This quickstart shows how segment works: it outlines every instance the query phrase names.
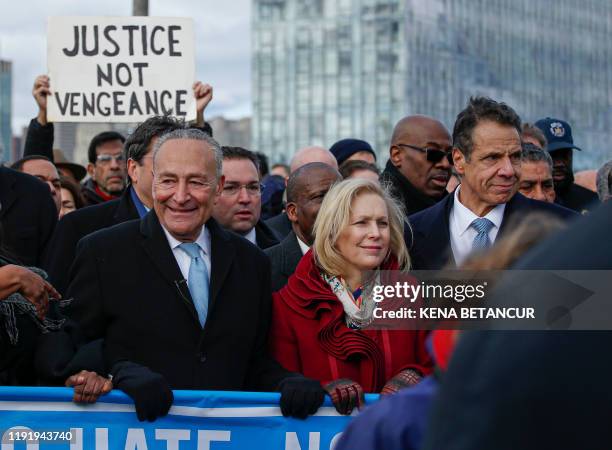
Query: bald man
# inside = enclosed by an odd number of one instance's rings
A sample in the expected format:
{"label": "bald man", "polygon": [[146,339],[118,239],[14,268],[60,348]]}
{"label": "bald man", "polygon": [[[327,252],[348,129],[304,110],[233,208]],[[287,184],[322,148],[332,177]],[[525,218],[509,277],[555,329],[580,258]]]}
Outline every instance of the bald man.
{"label": "bald man", "polygon": [[[314,146],[310,146],[298,150],[294,155],[290,163],[290,172],[293,173],[301,167],[307,164],[316,162],[325,164],[337,170],[338,166],[335,156],[328,150],[322,147]],[[265,224],[271,228],[277,236],[283,239],[291,232],[292,228],[291,222],[288,217],[286,211],[265,221]]]}
{"label": "bald man", "polygon": [[309,163],[318,162],[324,163],[338,169],[338,164],[336,159],[330,151],[322,147],[314,146],[310,146],[298,150],[293,157],[290,164],[290,169],[291,173],[295,172],[299,168]]}
{"label": "bald man", "polygon": [[289,277],[295,270],[302,256],[307,252],[313,241],[312,230],[322,202],[324,197],[334,183],[342,180],[341,174],[329,164],[314,161],[299,168],[290,175],[287,185],[287,199],[286,212],[291,224],[292,230],[281,243],[265,250],[271,261],[272,283],[272,292],[280,289],[286,284]]}
{"label": "bald man", "polygon": [[393,131],[390,148],[390,158],[382,175],[382,179],[390,184],[394,193],[404,204],[407,215],[415,213],[435,204],[447,194],[446,187],[451,175],[451,152],[452,148],[451,137],[448,131],[441,122],[431,117],[420,115],[404,117],[396,125]]}

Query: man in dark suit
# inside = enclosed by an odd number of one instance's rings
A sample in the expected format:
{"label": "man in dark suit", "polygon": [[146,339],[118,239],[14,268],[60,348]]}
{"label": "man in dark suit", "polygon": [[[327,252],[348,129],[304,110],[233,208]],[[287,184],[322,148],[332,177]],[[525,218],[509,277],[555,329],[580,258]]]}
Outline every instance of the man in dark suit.
{"label": "man in dark suit", "polygon": [[95,233],[81,240],[73,269],[68,295],[74,299],[69,315],[79,323],[87,341],[104,338],[107,364],[113,377],[113,384],[133,398],[140,419],[152,420],[168,411],[172,400],[171,389],[243,390],[280,390],[282,413],[303,417],[316,411],[324,398],[318,382],[287,372],[267,355],[267,337],[271,307],[269,262],[263,253],[245,240],[222,229],[211,216],[213,204],[223,188],[222,157],[219,145],[209,136],[198,130],[174,130],[158,139],[154,149],[153,209],[143,219],[127,222]]}
{"label": "man in dark suit", "polygon": [[260,160],[256,154],[244,148],[223,146],[222,150],[223,154],[223,174],[225,181],[223,189],[213,208],[213,217],[221,226],[242,236],[263,250],[279,243],[278,237],[273,230],[261,220],[261,202],[262,186],[260,182],[260,172],[259,168]]}
{"label": "man in dark suit", "polygon": [[0,166],[0,221],[1,225],[0,241],[11,254],[19,259],[23,264],[40,267],[43,253],[50,239],[57,222],[58,212],[47,185],[34,177]]}
{"label": "man in dark suit", "polygon": [[458,115],[453,132],[453,159],[455,168],[461,179],[461,183],[453,193],[437,204],[409,217],[413,232],[413,242],[409,245],[413,268],[417,270],[439,269],[450,261],[459,266],[471,252],[489,247],[506,228],[511,216],[536,211],[546,212],[558,217],[567,218],[575,216],[573,212],[556,205],[529,199],[517,193],[521,164],[521,120],[513,109],[506,105],[484,97],[471,98],[467,107]]}
{"label": "man in dark suit", "polygon": [[290,175],[287,185],[287,203],[286,207],[287,215],[292,224],[292,230],[281,243],[264,251],[271,260],[272,280],[272,291],[276,291],[282,288],[287,282],[289,276],[293,274],[302,256],[307,252],[313,241],[312,229],[322,202],[325,195],[332,185],[342,179],[340,173],[330,165],[317,162],[304,165]]}
{"label": "man in dark suit", "polygon": [[61,294],[65,293],[68,286],[70,268],[74,260],[77,243],[83,237],[98,230],[123,222],[143,217],[153,204],[151,193],[152,187],[152,146],[156,138],[161,134],[181,127],[178,121],[170,117],[159,116],[150,118],[138,126],[130,136],[126,142],[124,150],[130,184],[119,199],[113,200],[81,209],[66,215],[61,219],[54,234],[50,241],[44,260],[44,267],[48,272],[51,282]]}

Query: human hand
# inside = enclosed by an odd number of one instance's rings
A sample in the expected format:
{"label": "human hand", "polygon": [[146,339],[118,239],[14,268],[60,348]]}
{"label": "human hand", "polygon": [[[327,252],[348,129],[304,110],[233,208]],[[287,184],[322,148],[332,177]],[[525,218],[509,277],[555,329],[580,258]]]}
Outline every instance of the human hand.
{"label": "human hand", "polygon": [[132,398],[135,404],[137,416],[140,421],[146,420],[152,422],[157,418],[166,415],[172,405],[173,399],[173,393],[164,377],[160,374],[152,371],[146,367],[129,361],[123,361],[115,364],[111,372],[113,375],[113,383],[115,387],[123,391]]}
{"label": "human hand", "polygon": [[309,415],[314,414],[324,401],[325,392],[318,381],[301,376],[286,378],[281,382],[278,389],[281,393],[280,405],[283,416],[289,416],[304,419]]}
{"label": "human hand", "polygon": [[17,279],[17,292],[19,292],[35,306],[40,319],[44,318],[45,315],[48,310],[49,297],[54,298],[61,298],[61,296],[51,284],[35,273],[27,268],[15,265],[9,265],[10,270]]}
{"label": "human hand", "polygon": [[104,395],[111,391],[113,387],[111,380],[103,377],[94,372],[84,370],[67,378],[65,384],[68,387],[74,387],[73,401],[77,403],[94,403],[98,400],[99,396]]}
{"label": "human hand", "polygon": [[39,112],[37,118],[38,122],[42,125],[46,125],[47,121],[46,119],[47,105],[47,96],[50,95],[50,86],[49,77],[46,75],[40,75],[34,80],[34,85],[32,90],[32,94],[39,108]]}
{"label": "human hand", "polygon": [[356,406],[359,409],[365,405],[365,399],[363,389],[359,384],[349,379],[338,379],[329,383],[323,387],[330,396],[335,407],[339,414],[349,415]]}
{"label": "human hand", "polygon": [[198,81],[193,84],[193,89],[194,97],[196,101],[197,121],[197,126],[204,126],[204,111],[207,106],[213,98],[213,88],[209,84],[205,84],[199,81]]}
{"label": "human hand", "polygon": [[405,369],[400,372],[388,381],[383,388],[380,395],[387,395],[395,393],[402,389],[416,385],[422,379],[422,375],[416,371],[411,369]]}

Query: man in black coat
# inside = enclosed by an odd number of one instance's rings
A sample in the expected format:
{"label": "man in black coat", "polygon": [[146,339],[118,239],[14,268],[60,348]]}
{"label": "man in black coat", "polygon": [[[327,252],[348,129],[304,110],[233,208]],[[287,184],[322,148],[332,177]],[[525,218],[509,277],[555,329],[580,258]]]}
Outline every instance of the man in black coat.
{"label": "man in black coat", "polygon": [[433,206],[409,217],[413,233],[412,242],[409,246],[413,269],[419,270],[438,270],[450,261],[460,265],[472,251],[487,248],[507,229],[510,218],[516,214],[524,215],[533,211],[546,212],[561,218],[569,218],[576,215],[571,211],[553,204],[531,200],[517,193],[521,164],[521,122],[519,116],[509,106],[484,97],[471,98],[467,107],[458,115],[453,132],[453,157],[455,169],[461,177],[461,185],[444,200]]}
{"label": "man in black coat", "polygon": [[25,265],[40,266],[42,261],[42,256],[54,230],[57,220],[58,212],[47,185],[34,177],[0,166],[0,220],[2,231],[0,241],[10,253]]}
{"label": "man in black coat", "polygon": [[325,163],[315,162],[304,165],[291,174],[287,183],[287,203],[286,207],[287,215],[292,224],[292,231],[277,245],[265,250],[271,262],[272,280],[272,292],[283,288],[294,271],[302,257],[313,243],[312,229],[324,196],[335,182],[341,181],[341,175],[336,169]]}
{"label": "man in black coat", "polygon": [[264,254],[249,242],[222,229],[211,216],[213,204],[223,187],[221,172],[221,150],[214,140],[199,130],[182,129],[165,134],[156,142],[153,159],[154,175],[153,185],[154,209],[138,221],[130,221],[92,234],[80,241],[67,296],[75,298],[69,314],[79,325],[87,341],[104,338],[106,360],[115,385],[133,398],[139,417],[151,420],[167,412],[171,404],[171,389],[241,390],[280,390],[282,413],[300,416],[315,412],[324,398],[319,383],[288,372],[267,355],[267,337],[271,308],[269,264]]}
{"label": "man in black coat", "polygon": [[553,161],[553,174],[556,196],[555,201],[559,204],[580,213],[590,210],[600,204],[597,194],[575,183],[573,171],[573,150],[582,150],[574,144],[571,127],[567,122],[560,119],[547,117],[539,120],[535,124],[545,135],[547,142],[546,149],[550,154]]}
{"label": "man in black coat", "polygon": [[51,282],[61,294],[65,293],[68,286],[70,268],[74,260],[77,244],[81,238],[96,231],[116,224],[143,217],[153,204],[151,195],[152,185],[152,170],[151,153],[153,140],[163,133],[182,127],[178,121],[170,117],[157,116],[148,119],[137,127],[126,142],[124,151],[130,183],[119,199],[113,200],[81,209],[66,215],[61,219],[49,244],[44,260],[44,267],[47,271]]}
{"label": "man in black coat", "polygon": [[450,152],[451,148],[451,138],[448,131],[440,121],[430,117],[419,115],[404,117],[396,125],[393,131],[389,153],[389,159],[380,180],[389,184],[393,195],[403,204],[407,216],[415,213],[433,205],[447,195],[446,186],[450,178],[451,170]]}

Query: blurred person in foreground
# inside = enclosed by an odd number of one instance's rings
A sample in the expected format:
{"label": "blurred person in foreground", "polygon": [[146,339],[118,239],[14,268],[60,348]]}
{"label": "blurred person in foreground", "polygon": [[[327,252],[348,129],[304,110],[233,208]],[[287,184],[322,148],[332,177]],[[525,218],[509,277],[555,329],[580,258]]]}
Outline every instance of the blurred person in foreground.
{"label": "blurred person in foreground", "polygon": [[[501,331],[491,332],[481,331],[465,332],[458,344],[436,399],[431,408],[430,420],[422,448],[428,450],[448,449],[457,450],[490,449],[508,450],[512,449],[535,450],[546,448],[562,450],[607,448],[612,439],[612,430],[609,425],[609,410],[612,403],[612,389],[609,381],[612,376],[612,364],[606,356],[612,344],[612,334],[608,331]],[[552,236],[526,254],[512,267],[517,270],[594,271],[612,270],[610,231],[612,227],[612,202],[607,202],[589,214],[578,219],[566,230]],[[501,282],[498,288],[507,292],[521,291],[524,304],[536,304],[549,287],[545,285],[527,288]],[[580,361],[578,369],[571,369],[568,365]],[[585,352],[595,356],[585,358]]]}
{"label": "blurred person in foreground", "polygon": [[260,181],[259,166],[260,160],[255,153],[240,147],[233,147],[223,146],[222,150],[223,154],[223,167],[222,172],[225,181],[220,196],[216,199],[212,214],[219,225],[243,237],[263,250],[279,243],[278,237],[264,222],[260,220],[262,207],[262,185]]}
{"label": "blurred person in foreground", "polygon": [[271,303],[269,261],[259,249],[242,238],[222,229],[211,216],[214,202],[223,189],[222,163],[224,159],[219,144],[207,134],[197,129],[177,129],[158,138],[153,149],[153,208],[140,220],[129,221],[90,235],[80,241],[68,295],[74,298],[67,315],[78,324],[86,343],[103,338],[105,359],[115,387],[122,390],[133,399],[139,419],[152,421],[167,413],[173,402],[172,389],[281,391],[280,407],[284,415],[304,417],[315,412],[323,401],[323,391],[319,383],[284,369],[268,355],[267,343]]}
{"label": "blurred person in foreground", "polygon": [[[431,334],[430,348],[437,370],[412,389],[400,392],[396,395],[385,398],[370,406],[349,424],[335,450],[416,450],[421,448],[428,421],[431,406],[439,390],[441,381],[445,378],[453,350],[461,332],[457,330],[436,330]],[[472,271],[503,270],[513,265],[522,255],[552,234],[565,227],[559,219],[543,214],[537,213],[524,217],[513,227],[513,231],[499,240],[495,246],[481,253],[471,255],[459,269]]]}
{"label": "blurred person in foreground", "polygon": [[[301,167],[309,163],[315,162],[319,162],[327,164],[337,170],[338,164],[333,154],[328,150],[322,147],[314,146],[308,146],[300,149],[295,153],[290,162],[290,172],[292,173]],[[292,230],[291,222],[287,216],[286,211],[276,216],[266,220],[266,224],[273,230],[280,239],[284,239]]]}
{"label": "blurred person in foreground", "polygon": [[381,182],[391,184],[392,194],[402,201],[407,216],[422,210],[435,204],[447,195],[446,186],[450,178],[452,162],[451,151],[451,138],[449,132],[441,122],[431,117],[419,115],[404,117],[396,125],[393,131],[389,153],[389,158],[381,178]]}
{"label": "blurred person in foreground", "polygon": [[522,143],[522,160],[519,183],[519,192],[529,198],[550,203],[554,203],[555,197],[554,183],[552,174],[553,166],[552,160],[548,152],[530,143]]}
{"label": "blurred person in foreground", "polygon": [[379,183],[380,171],[374,164],[361,160],[348,160],[341,164],[339,169],[343,179],[354,178],[361,178],[370,180]]}
{"label": "blurred person in foreground", "polygon": [[315,162],[304,165],[291,174],[287,183],[287,203],[286,207],[287,215],[292,225],[292,231],[277,245],[266,249],[265,253],[270,258],[271,266],[272,291],[274,292],[286,285],[288,279],[294,272],[302,256],[307,253],[313,242],[313,227],[323,200],[325,196],[333,184],[340,181],[341,177],[337,170],[327,164]]}
{"label": "blurred person in foreground", "polygon": [[414,385],[431,372],[432,363],[425,349],[426,332],[395,330],[373,330],[365,328],[373,321],[374,302],[370,297],[371,285],[378,278],[366,279],[368,271],[408,269],[410,261],[403,237],[403,214],[399,205],[377,184],[368,180],[353,179],[343,181],[333,186],[323,200],[313,230],[315,237],[313,247],[303,257],[284,288],[273,294],[273,314],[269,341],[272,355],[286,368],[320,381],[340,414],[350,414],[353,409],[364,406],[363,392],[391,393]]}
{"label": "blurred person in foreground", "polygon": [[569,219],[577,215],[572,211],[557,205],[531,200],[518,192],[522,158],[521,131],[521,119],[510,106],[485,97],[476,97],[470,99],[465,109],[458,114],[453,131],[453,153],[454,167],[461,179],[461,183],[454,192],[435,205],[409,217],[413,232],[410,250],[414,270],[437,270],[448,264],[459,265],[474,251],[490,247],[498,237],[511,230],[508,225],[512,216],[540,210],[562,218]]}
{"label": "blurred person in foreground", "polygon": [[572,129],[569,123],[560,119],[548,117],[534,123],[545,135],[547,143],[546,149],[550,154],[553,161],[553,176],[556,194],[556,203],[580,213],[591,210],[599,203],[597,195],[593,192],[579,185],[574,182],[573,159],[573,150],[582,150],[574,144]]}

